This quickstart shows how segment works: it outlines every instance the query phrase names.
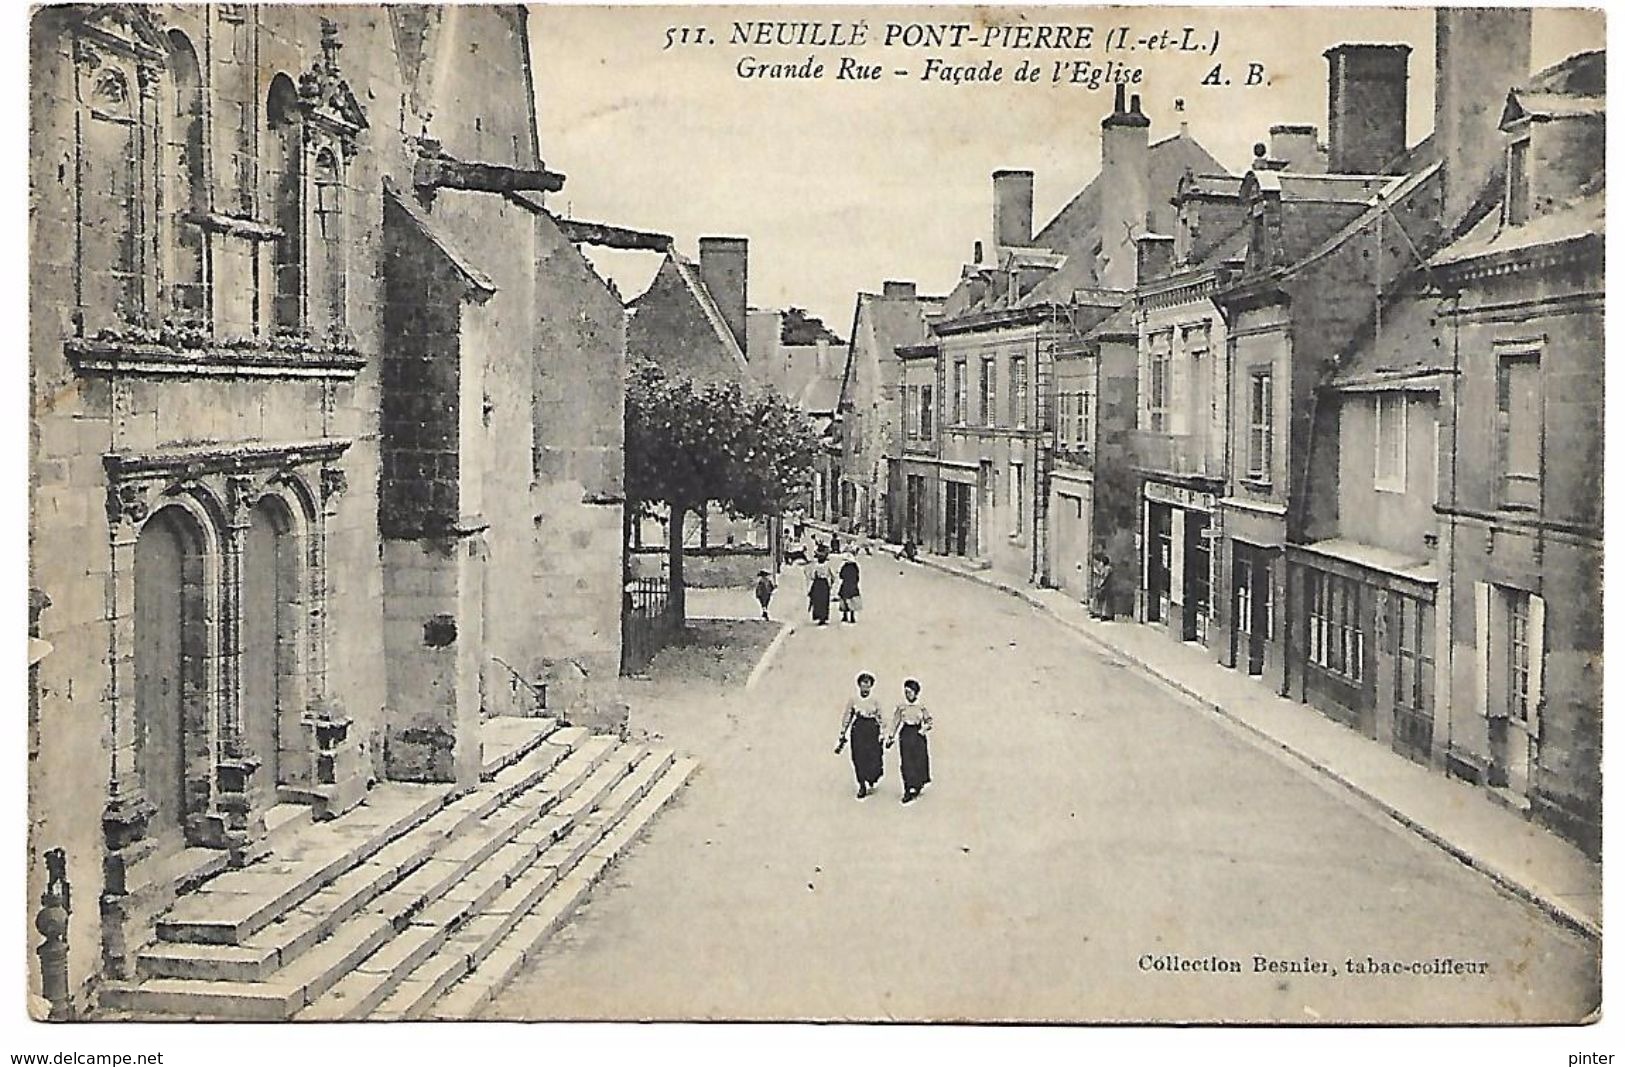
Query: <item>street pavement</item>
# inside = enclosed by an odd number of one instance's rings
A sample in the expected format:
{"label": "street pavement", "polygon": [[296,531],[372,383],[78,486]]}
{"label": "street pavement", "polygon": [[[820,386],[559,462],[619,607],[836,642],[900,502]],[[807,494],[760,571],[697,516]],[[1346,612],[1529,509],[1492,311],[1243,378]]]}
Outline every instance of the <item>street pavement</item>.
{"label": "street pavement", "polygon": [[[594,893],[592,900],[489,1009],[488,1018],[633,1019],[882,1019],[1278,1021],[1577,1021],[1598,1001],[1595,947],[1347,792],[1089,645],[1018,598],[878,556],[864,559],[864,612],[856,626],[811,627],[794,574],[780,587],[773,613],[799,621],[753,689],[734,688],[688,713],[706,721],[666,725],[666,741],[701,758],[701,772]],[[832,754],[843,704],[859,669],[875,672],[884,704],[896,702],[904,676],[920,678],[933,717],[933,784],[916,804],[901,806],[894,748],[878,796],[857,801],[848,758]],[[1481,973],[1350,973],[1370,959]],[[1213,969],[1232,960],[1241,973]]]}

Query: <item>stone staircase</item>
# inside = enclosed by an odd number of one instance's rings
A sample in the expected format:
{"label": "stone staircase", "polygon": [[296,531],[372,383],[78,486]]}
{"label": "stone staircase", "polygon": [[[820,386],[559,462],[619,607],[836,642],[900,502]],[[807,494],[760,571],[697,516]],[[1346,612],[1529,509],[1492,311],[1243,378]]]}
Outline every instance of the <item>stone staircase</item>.
{"label": "stone staircase", "polygon": [[330,1020],[465,1019],[473,1016],[566,919],[606,869],[693,773],[696,764],[665,749],[624,742],[545,719],[492,720],[481,784],[470,791],[387,783],[372,789],[365,804],[326,824],[293,824],[270,835],[271,856],[250,866],[220,874],[181,898],[157,920],[155,941],[138,955],[138,980],[104,985],[99,1001],[102,1014],[127,1019]]}

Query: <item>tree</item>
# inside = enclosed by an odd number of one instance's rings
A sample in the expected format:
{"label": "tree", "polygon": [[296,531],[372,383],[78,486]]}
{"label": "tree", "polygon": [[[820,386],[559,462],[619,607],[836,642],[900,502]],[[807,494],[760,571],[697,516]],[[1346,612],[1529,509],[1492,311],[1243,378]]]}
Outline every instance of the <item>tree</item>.
{"label": "tree", "polygon": [[764,518],[780,515],[808,480],[818,442],[809,422],[793,404],[772,390],[746,390],[735,382],[697,383],[685,377],[670,377],[654,362],[635,365],[628,382],[626,412],[626,487],[628,512],[635,515],[654,503],[666,506],[670,593],[668,609],[679,627],[685,620],[682,531],[685,515],[716,503],[732,517]]}

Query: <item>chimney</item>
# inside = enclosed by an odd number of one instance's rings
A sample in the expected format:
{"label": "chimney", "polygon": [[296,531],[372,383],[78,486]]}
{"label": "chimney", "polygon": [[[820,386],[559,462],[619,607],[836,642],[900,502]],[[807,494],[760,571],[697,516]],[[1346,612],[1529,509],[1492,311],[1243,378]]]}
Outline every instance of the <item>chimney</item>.
{"label": "chimney", "polygon": [[737,237],[701,237],[699,243],[700,270],[701,280],[717,305],[726,324],[748,358],[747,299],[748,239]]}
{"label": "chimney", "polygon": [[1406,149],[1406,125],[1408,45],[1342,44],[1324,52],[1329,65],[1328,108],[1329,170],[1341,174],[1379,174]]}
{"label": "chimney", "polygon": [[1139,236],[1136,240],[1137,253],[1136,272],[1136,286],[1154,278],[1167,274],[1172,266],[1174,257],[1175,240],[1172,236],[1147,233]]}
{"label": "chimney", "polygon": [[1324,173],[1326,169],[1325,161],[1321,154],[1318,139],[1318,129],[1313,125],[1289,125],[1283,124],[1270,126],[1270,158],[1282,161],[1286,170],[1301,174]]}
{"label": "chimney", "polygon": [[1033,207],[1034,173],[1029,170],[1000,170],[993,173],[994,195],[994,233],[996,249],[1029,246],[1033,235]]}
{"label": "chimney", "polygon": [[916,283],[912,281],[886,281],[883,285],[883,299],[889,300],[912,301],[916,299]]}
{"label": "chimney", "polygon": [[1100,283],[1107,288],[1127,289],[1133,286],[1138,260],[1132,237],[1145,231],[1151,206],[1149,164],[1149,119],[1140,111],[1140,97],[1136,94],[1125,109],[1125,86],[1117,85],[1114,111],[1102,121],[1101,203],[1104,207],[1101,226],[1103,264],[1099,276]]}
{"label": "chimney", "polygon": [[1528,79],[1531,59],[1531,10],[1527,8],[1440,8],[1435,11],[1436,67],[1434,130],[1443,170],[1445,224],[1452,227],[1462,220],[1481,190],[1502,171],[1504,146],[1497,127],[1508,92]]}

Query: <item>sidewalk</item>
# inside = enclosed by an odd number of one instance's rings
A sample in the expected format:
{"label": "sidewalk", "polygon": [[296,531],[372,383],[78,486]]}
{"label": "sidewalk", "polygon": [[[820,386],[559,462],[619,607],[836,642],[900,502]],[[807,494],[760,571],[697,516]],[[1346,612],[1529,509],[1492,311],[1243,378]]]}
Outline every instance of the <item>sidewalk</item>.
{"label": "sidewalk", "polygon": [[919,555],[920,564],[1017,595],[1113,655],[1126,660],[1287,755],[1342,784],[1408,828],[1564,924],[1599,939],[1602,921],[1601,865],[1555,835],[1499,805],[1473,785],[1420,766],[1321,714],[1310,706],[1281,698],[1260,682],[1219,665],[1205,650],[1173,641],[1161,632],[1130,620],[1106,622],[1090,618],[1082,604],[1060,591],[1022,586],[990,572],[971,569],[955,558]]}

